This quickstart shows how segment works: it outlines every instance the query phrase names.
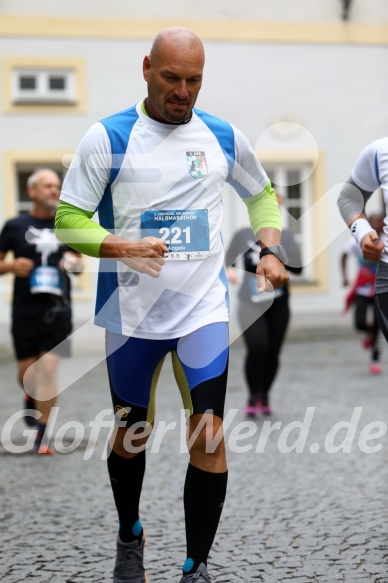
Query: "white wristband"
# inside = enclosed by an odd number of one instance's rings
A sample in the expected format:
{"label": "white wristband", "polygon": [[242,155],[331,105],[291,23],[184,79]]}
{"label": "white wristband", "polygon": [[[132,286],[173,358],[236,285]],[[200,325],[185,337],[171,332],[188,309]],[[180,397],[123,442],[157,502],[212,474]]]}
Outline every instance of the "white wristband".
{"label": "white wristband", "polygon": [[361,248],[362,241],[365,235],[370,232],[374,230],[369,223],[367,219],[362,218],[355,220],[352,224],[350,228],[352,234],[359,246]]}

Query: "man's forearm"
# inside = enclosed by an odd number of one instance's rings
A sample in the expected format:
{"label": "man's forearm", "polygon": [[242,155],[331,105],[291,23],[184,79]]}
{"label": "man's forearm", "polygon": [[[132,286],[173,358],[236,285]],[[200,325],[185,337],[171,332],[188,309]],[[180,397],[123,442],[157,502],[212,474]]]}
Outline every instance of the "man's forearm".
{"label": "man's forearm", "polygon": [[0,275],[4,275],[8,273],[12,273],[13,271],[13,262],[9,261],[5,262],[6,261],[0,261]]}
{"label": "man's forearm", "polygon": [[344,221],[349,226],[358,218],[365,218],[365,206],[372,193],[364,190],[355,184],[351,177],[342,186],[340,194],[337,202],[339,210]]}
{"label": "man's forearm", "polygon": [[65,202],[61,201],[57,210],[55,218],[55,233],[58,239],[73,249],[83,254],[99,258],[100,246],[103,240],[109,235],[109,231],[106,230],[98,224],[91,220],[94,213],[80,209]]}
{"label": "man's forearm", "polygon": [[145,258],[156,258],[163,257],[166,252],[168,251],[164,241],[153,237],[146,237],[133,242],[114,235],[108,235],[102,242],[100,246],[100,258],[122,259]]}
{"label": "man's forearm", "polygon": [[280,245],[281,239],[281,232],[277,228],[269,227],[262,227],[256,234],[256,238],[259,243],[261,247],[270,246]]}
{"label": "man's forearm", "polygon": [[101,258],[105,258],[118,259],[128,258],[141,257],[141,250],[139,246],[140,241],[128,241],[120,237],[110,234],[103,240],[100,246],[100,252],[99,254]]}
{"label": "man's forearm", "polygon": [[269,227],[277,229],[281,231],[281,220],[279,206],[275,193],[270,182],[269,181],[266,189],[259,194],[243,200],[248,209],[249,220],[253,231],[255,233],[266,227]]}

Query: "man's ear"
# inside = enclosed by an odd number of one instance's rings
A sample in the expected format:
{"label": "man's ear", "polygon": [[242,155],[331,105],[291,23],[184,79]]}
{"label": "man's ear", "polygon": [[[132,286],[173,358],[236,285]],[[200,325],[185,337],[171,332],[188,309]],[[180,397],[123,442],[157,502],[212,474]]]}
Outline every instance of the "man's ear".
{"label": "man's ear", "polygon": [[143,76],[146,82],[149,78],[149,73],[151,66],[150,60],[149,56],[145,56],[143,62]]}
{"label": "man's ear", "polygon": [[30,186],[28,187],[27,188],[27,193],[30,199],[33,200],[34,200],[35,191],[35,187],[34,186]]}

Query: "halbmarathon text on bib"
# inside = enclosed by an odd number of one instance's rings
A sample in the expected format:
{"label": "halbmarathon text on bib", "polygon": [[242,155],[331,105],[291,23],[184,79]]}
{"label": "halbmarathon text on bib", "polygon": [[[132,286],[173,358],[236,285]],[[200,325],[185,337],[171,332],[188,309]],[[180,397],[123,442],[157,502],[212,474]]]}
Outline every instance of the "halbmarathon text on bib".
{"label": "halbmarathon text on bib", "polygon": [[209,228],[208,213],[207,209],[174,210],[170,209],[164,210],[153,210],[145,211],[141,216],[141,223],[142,237],[151,236],[164,239],[168,248],[168,253],[164,255],[166,259],[175,260],[200,260],[204,259],[210,255],[209,246]]}

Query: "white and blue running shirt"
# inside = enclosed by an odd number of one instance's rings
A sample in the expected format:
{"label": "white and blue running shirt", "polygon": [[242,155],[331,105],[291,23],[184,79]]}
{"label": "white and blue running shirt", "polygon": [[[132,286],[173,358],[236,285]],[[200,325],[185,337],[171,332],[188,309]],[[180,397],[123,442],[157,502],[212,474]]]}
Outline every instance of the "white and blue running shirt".
{"label": "white and blue running shirt", "polygon": [[231,184],[242,199],[263,192],[269,181],[246,137],[229,123],[196,109],[189,123],[171,126],[154,120],[143,114],[140,101],[136,106],[107,118],[91,127],[82,140],[64,181],[61,200],[87,211],[98,211],[100,224],[112,233],[130,240],[137,240],[148,235],[165,238],[170,252],[158,279],[133,271],[121,262],[107,259],[100,260],[95,320],[96,324],[116,333],[147,339],[165,339],[181,337],[207,324],[229,320],[228,287],[224,269],[224,252],[221,234],[222,212],[222,196],[225,182]]}
{"label": "white and blue running shirt", "polygon": [[[388,136],[374,141],[364,148],[360,154],[352,171],[351,176],[355,184],[367,192],[372,193],[381,187],[384,199],[385,209],[388,209]],[[386,211],[382,240],[385,244],[381,259],[382,262],[388,263],[388,216]]]}

